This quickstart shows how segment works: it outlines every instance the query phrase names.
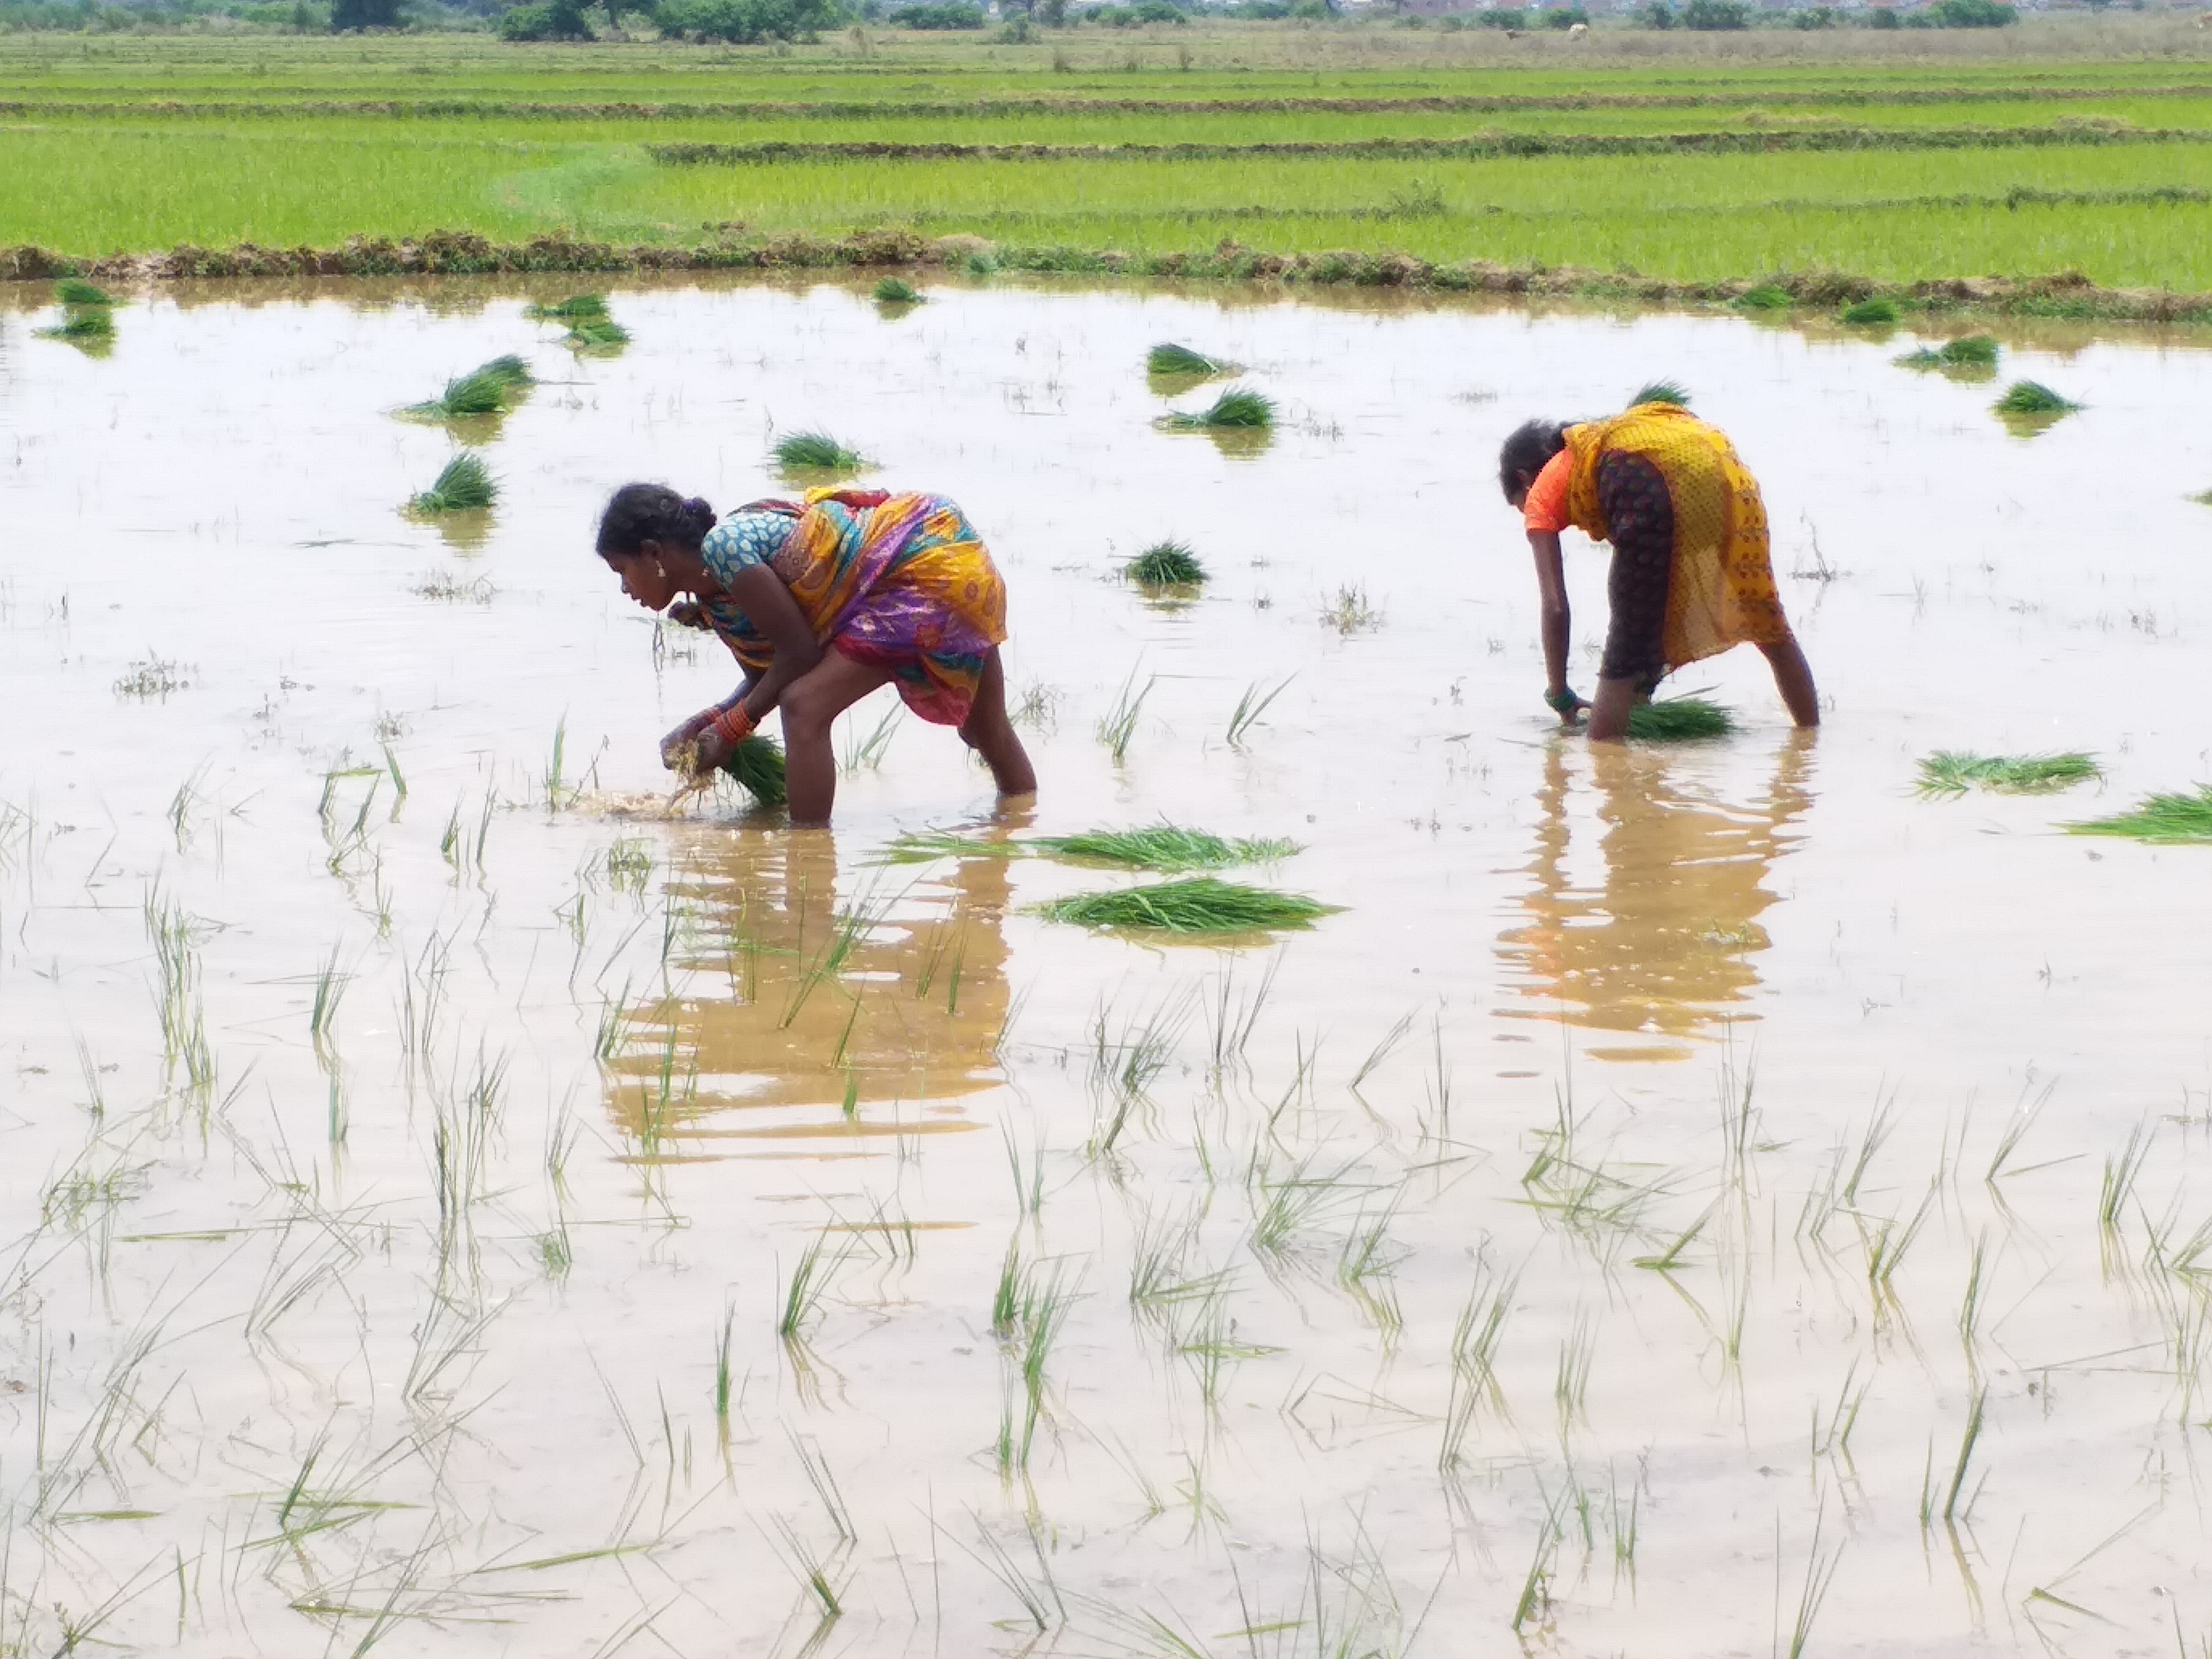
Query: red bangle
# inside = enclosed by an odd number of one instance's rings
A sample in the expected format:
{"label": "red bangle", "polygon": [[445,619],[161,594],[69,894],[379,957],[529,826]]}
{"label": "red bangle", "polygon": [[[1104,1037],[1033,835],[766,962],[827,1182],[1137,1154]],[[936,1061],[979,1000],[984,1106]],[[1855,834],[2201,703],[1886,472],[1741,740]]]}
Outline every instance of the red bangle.
{"label": "red bangle", "polygon": [[719,710],[708,728],[733,747],[754,732],[757,724],[746,711],[743,702],[732,708]]}

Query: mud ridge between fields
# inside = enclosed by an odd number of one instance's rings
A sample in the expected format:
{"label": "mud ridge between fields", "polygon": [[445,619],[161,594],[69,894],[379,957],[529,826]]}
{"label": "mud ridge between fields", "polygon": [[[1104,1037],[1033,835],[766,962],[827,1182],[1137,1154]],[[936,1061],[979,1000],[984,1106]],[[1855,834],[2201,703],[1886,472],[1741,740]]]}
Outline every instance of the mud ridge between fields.
{"label": "mud ridge between fields", "polygon": [[1516,94],[1179,100],[1067,96],[961,100],[684,101],[563,102],[469,98],[330,100],[304,95],[297,101],[270,101],[291,94],[283,90],[252,101],[192,101],[168,98],[129,101],[0,100],[0,117],[113,118],[136,115],[224,119],[294,116],[576,120],[948,118],[1112,115],[1486,113],[1654,109],[1851,108],[1987,103],[2212,98],[2212,83],[2136,87],[1956,88],[1671,94]]}
{"label": "mud ridge between fields", "polygon": [[2212,143],[2212,130],[2138,129],[2119,123],[2084,123],[2040,127],[1904,129],[1816,127],[1790,130],[1691,131],[1654,135],[1563,134],[1492,131],[1456,138],[1273,141],[1248,143],[1097,144],[915,143],[888,141],[660,143],[644,146],[655,161],[665,166],[761,165],[877,159],[975,161],[1271,160],[1329,156],[1363,160],[1501,159],[1768,154],[1790,152],[1904,151]]}
{"label": "mud ridge between fields", "polygon": [[1292,286],[1370,286],[1515,296],[1615,299],[1688,305],[1728,306],[1755,287],[1779,287],[1797,305],[1827,307],[1880,295],[1932,315],[1977,313],[2120,321],[2212,323],[2212,295],[2100,287],[2076,271],[2033,278],[1952,277],[1898,284],[1836,271],[1786,271],[1725,282],[1685,282],[1570,266],[1511,266],[1481,261],[1439,264],[1401,253],[1348,251],[1291,255],[1261,252],[1225,240],[1210,252],[1147,254],[998,243],[968,234],[931,239],[908,229],[884,228],[836,237],[745,238],[742,224],[731,223],[714,241],[690,246],[605,244],[546,235],[520,244],[497,244],[471,233],[443,232],[409,240],[356,238],[336,248],[272,248],[244,242],[220,251],[182,244],[168,252],[82,259],[26,245],[0,249],[0,281],[37,282],[73,274],[148,283],[211,278],[498,275],[640,271],[791,270],[958,267],[981,255],[1006,270],[1061,274],[1230,281]]}

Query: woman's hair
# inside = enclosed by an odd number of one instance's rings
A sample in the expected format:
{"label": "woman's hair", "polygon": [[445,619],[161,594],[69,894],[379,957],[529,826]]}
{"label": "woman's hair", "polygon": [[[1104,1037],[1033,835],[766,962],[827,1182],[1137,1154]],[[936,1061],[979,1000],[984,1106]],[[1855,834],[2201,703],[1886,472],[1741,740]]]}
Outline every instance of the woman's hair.
{"label": "woman's hair", "polygon": [[664,485],[632,482],[614,492],[603,513],[597,533],[596,550],[602,558],[635,554],[645,541],[659,541],[696,550],[718,520],[713,508],[703,499],[682,497]]}
{"label": "woman's hair", "polygon": [[1565,427],[1558,422],[1536,419],[1526,422],[1510,434],[1502,446],[1499,457],[1499,476],[1502,490],[1509,502],[1525,479],[1532,479],[1565,445]]}

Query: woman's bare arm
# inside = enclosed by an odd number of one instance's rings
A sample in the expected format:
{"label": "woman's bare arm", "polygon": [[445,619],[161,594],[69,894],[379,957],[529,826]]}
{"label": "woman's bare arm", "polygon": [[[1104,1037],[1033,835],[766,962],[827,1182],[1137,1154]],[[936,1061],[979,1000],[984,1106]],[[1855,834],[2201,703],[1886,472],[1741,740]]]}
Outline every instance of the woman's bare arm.
{"label": "woman's bare arm", "polygon": [[[1556,706],[1571,693],[1567,680],[1567,662],[1571,636],[1571,611],[1565,581],[1561,544],[1557,532],[1530,531],[1528,535],[1534,559],[1540,598],[1541,635],[1547,670],[1547,696]],[[1571,711],[1562,714],[1563,722],[1571,725],[1575,716]]]}
{"label": "woman's bare arm", "polygon": [[811,627],[780,578],[767,566],[753,566],[740,572],[726,585],[728,595],[773,648],[769,666],[756,678],[750,679],[733,702],[741,701],[747,714],[757,721],[775,709],[786,687],[817,665],[824,649],[816,639]]}

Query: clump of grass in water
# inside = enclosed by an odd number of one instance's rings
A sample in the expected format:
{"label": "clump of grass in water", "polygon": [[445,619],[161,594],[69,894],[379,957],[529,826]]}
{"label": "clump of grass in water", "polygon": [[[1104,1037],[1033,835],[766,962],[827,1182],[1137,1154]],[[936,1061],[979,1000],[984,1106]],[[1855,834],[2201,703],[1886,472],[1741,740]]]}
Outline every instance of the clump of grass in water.
{"label": "clump of grass in water", "polygon": [[1795,303],[1788,291],[1777,284],[1764,284],[1747,290],[1733,302],[1739,307],[1749,310],[1769,311],[1788,309]]}
{"label": "clump of grass in water", "polygon": [[1279,860],[1302,851],[1300,844],[1281,837],[1230,840],[1203,831],[1163,824],[1134,830],[1097,830],[1066,836],[1038,837],[1030,844],[1054,856],[1103,862],[1166,873],[1222,868]]}
{"label": "clump of grass in water", "polygon": [[2077,410],[2081,407],[2040,382],[2022,380],[2011,386],[1992,407],[2001,416],[2033,419],[2053,419]]}
{"label": "clump of grass in water", "polygon": [[[783,750],[775,740],[755,733],[739,741],[720,769],[763,805],[782,805],[787,801],[787,761]],[[687,787],[703,787],[707,781],[698,763],[698,747],[696,742],[677,749],[675,769]]]}
{"label": "clump of grass in water", "polygon": [[2081,751],[2034,756],[1990,757],[1960,751],[1939,751],[1919,761],[1920,781],[1917,787],[1923,795],[1958,795],[1972,786],[2004,793],[2040,793],[2056,792],[2103,775],[2094,757]]}
{"label": "clump of grass in water", "polygon": [[1862,300],[1845,306],[1840,313],[1840,320],[1846,325],[1861,326],[1895,325],[1899,319],[1900,312],[1894,301],[1878,297]]}
{"label": "clump of grass in water", "polygon": [[1246,388],[1234,388],[1223,392],[1208,408],[1201,411],[1171,414],[1163,418],[1161,426],[1170,431],[1230,430],[1246,431],[1271,429],[1274,422],[1275,405],[1265,394]]}
{"label": "clump of grass in water", "polygon": [[864,457],[827,434],[817,430],[791,433],[776,441],[771,453],[779,469],[792,472],[848,473],[858,471],[866,465]]}
{"label": "clump of grass in water", "polygon": [[1208,356],[1188,347],[1175,343],[1161,343],[1151,348],[1146,359],[1148,375],[1174,379],[1186,378],[1202,379],[1238,372],[1240,365]]}
{"label": "clump of grass in water", "polygon": [[1631,709],[1627,731],[1629,737],[1650,741],[1682,741],[1726,736],[1736,729],[1733,716],[1725,708],[1698,696],[1680,696],[1638,705]]}
{"label": "clump of grass in water", "polygon": [[629,331],[610,318],[580,319],[572,325],[562,343],[572,350],[608,352],[618,350],[630,342]]}
{"label": "clump of grass in water", "polygon": [[886,276],[878,281],[873,290],[873,298],[878,304],[884,306],[911,306],[923,302],[924,295],[911,284],[898,276]]}
{"label": "clump of grass in water", "polygon": [[523,359],[508,354],[492,360],[465,375],[449,380],[438,398],[408,407],[401,412],[414,418],[437,421],[495,416],[507,412],[535,385],[535,380]]}
{"label": "clump of grass in water", "polygon": [[442,470],[430,489],[414,496],[410,502],[410,511],[425,514],[484,510],[493,506],[497,495],[497,484],[483,461],[475,454],[465,453],[454,457]]}
{"label": "clump of grass in water", "polygon": [[526,307],[524,315],[533,320],[574,324],[580,321],[605,319],[609,313],[605,298],[602,295],[588,293],[574,295],[550,306],[532,304]]}
{"label": "clump of grass in water", "polygon": [[40,331],[44,337],[85,340],[105,340],[112,338],[114,330],[112,314],[105,307],[88,307],[70,311],[57,326]]}
{"label": "clump of grass in water", "polygon": [[1920,348],[1895,360],[1899,366],[1917,370],[1993,370],[1998,360],[1999,349],[1997,340],[1989,335],[1972,335],[1948,340],[1937,348]]}
{"label": "clump of grass in water", "polygon": [[2104,818],[2067,824],[2065,828],[2071,834],[2131,838],[2158,844],[2212,844],[2212,786],[2200,786],[2194,793],[2155,793],[2147,797],[2130,811]]}
{"label": "clump of grass in water", "polygon": [[68,277],[58,280],[55,285],[55,297],[58,302],[68,307],[108,307],[115,304],[112,296],[92,283],[78,277]]}
{"label": "clump of grass in water", "polygon": [[1146,587],[1194,586],[1205,583],[1209,574],[1188,544],[1170,539],[1150,547],[1125,567],[1125,574],[1130,580]]}
{"label": "clump of grass in water", "polygon": [[1036,913],[1049,920],[1093,927],[1147,930],[1185,935],[1243,933],[1304,927],[1336,909],[1304,895],[1261,889],[1204,877],[1056,900],[1038,907]]}
{"label": "clump of grass in water", "polygon": [[1638,391],[1629,401],[1627,407],[1633,408],[1653,404],[1667,404],[1686,409],[1691,405],[1690,394],[1678,383],[1667,380],[1661,380],[1648,384]]}

